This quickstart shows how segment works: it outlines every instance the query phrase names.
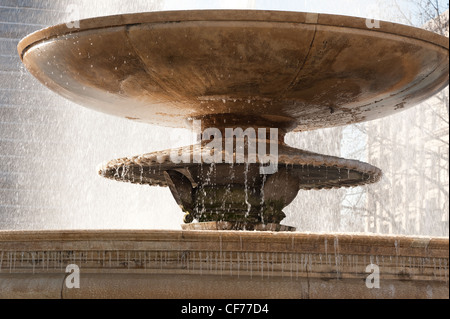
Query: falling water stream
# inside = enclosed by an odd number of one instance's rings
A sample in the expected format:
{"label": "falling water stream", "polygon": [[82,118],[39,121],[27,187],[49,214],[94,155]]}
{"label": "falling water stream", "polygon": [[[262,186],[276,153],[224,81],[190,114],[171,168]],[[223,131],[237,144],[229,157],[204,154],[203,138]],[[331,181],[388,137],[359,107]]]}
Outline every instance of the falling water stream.
{"label": "falling water stream", "polygon": [[[78,17],[83,18],[113,14],[160,10],[191,9],[253,8],[321,12],[380,18],[396,22],[396,17],[380,8],[363,6],[354,1],[334,1],[332,6],[300,1],[203,1],[203,5],[193,1],[79,1],[75,7],[69,1],[21,1],[25,5],[17,7],[8,0],[0,1],[0,229],[179,229],[183,215],[168,189],[121,183],[101,178],[97,175],[96,168],[99,163],[112,159],[191,144],[194,135],[186,130],[147,125],[96,112],[76,105],[55,94],[36,81],[21,64],[15,48],[20,38],[33,31]],[[287,216],[283,223],[294,226],[300,231],[323,232],[360,232],[439,236],[448,236],[448,118],[448,89],[437,97],[393,116],[368,123],[308,132],[287,134],[286,141],[289,145],[318,153],[366,161],[381,168],[385,174],[381,182],[358,188],[314,191],[300,191],[296,199],[284,210]],[[211,260],[211,256],[201,254],[200,259]],[[258,256],[239,256],[245,261]],[[306,268],[309,257],[301,255]],[[324,262],[329,262],[326,256],[320,256]],[[328,242],[330,251],[334,244]]]}

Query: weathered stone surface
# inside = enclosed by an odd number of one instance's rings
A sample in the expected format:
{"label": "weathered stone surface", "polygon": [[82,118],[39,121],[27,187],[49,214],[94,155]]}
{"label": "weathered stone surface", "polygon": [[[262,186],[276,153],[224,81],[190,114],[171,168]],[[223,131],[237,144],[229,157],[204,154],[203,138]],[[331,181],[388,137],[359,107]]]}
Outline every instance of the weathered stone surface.
{"label": "weathered stone surface", "polygon": [[0,298],[5,299],[58,299],[62,298],[62,290],[64,283],[65,273],[47,273],[43,274],[21,273],[9,273],[4,270],[0,274]]}
{"label": "weathered stone surface", "polygon": [[402,25],[384,22],[376,30],[367,28],[365,19],[312,13],[265,11],[206,10],[201,11],[155,12],[113,16],[81,20],[79,29],[69,28],[63,24],[42,30],[27,37],[19,43],[18,50],[27,68],[45,85],[68,99],[97,110],[138,121],[177,127],[186,126],[186,119],[201,118],[222,114],[232,114],[238,119],[257,118],[281,129],[300,131],[342,125],[375,119],[400,111],[432,95],[448,84],[448,39],[428,31]]}
{"label": "weathered stone surface", "polygon": [[[374,183],[380,180],[382,173],[380,169],[367,163],[356,160],[346,159],[334,156],[328,156],[294,148],[283,143],[278,145],[278,155],[277,159],[280,169],[288,169],[290,174],[299,178],[298,189],[308,190],[313,189],[349,187]],[[195,145],[143,154],[136,156],[112,160],[99,166],[98,173],[103,177],[119,181],[160,186],[168,186],[163,174],[165,170],[186,168],[192,172],[193,182],[198,182],[196,170],[201,166],[193,161],[193,156],[202,152],[210,152],[213,156],[218,151],[200,143]],[[244,178],[244,174],[237,170],[239,166],[243,167],[244,165],[221,163],[215,163],[216,167],[223,164],[229,166],[228,183],[233,170],[235,170],[235,178]],[[191,162],[172,163],[170,154],[187,154]],[[208,164],[202,163],[203,171],[210,171]],[[257,157],[257,162],[248,166],[256,166],[259,171],[260,162]],[[222,158],[225,158],[225,150],[221,149]],[[248,171],[249,176],[254,176],[253,172]],[[215,178],[214,173],[207,178]]]}
{"label": "weathered stone surface", "polygon": [[[262,174],[259,169],[263,164],[257,159],[257,163],[248,163],[249,151],[245,146],[246,163],[232,164],[223,162],[208,164],[194,161],[199,155],[207,153],[213,156],[219,154],[224,161],[226,149],[219,151],[202,142],[192,146],[188,146],[177,149],[155,152],[129,158],[123,158],[110,161],[100,167],[98,171],[101,176],[118,181],[169,187],[177,203],[185,213],[185,222],[196,220],[200,222],[225,221],[235,226],[227,229],[253,230],[256,224],[279,223],[286,217],[282,211],[296,196],[300,189],[326,189],[357,186],[377,182],[382,176],[381,170],[371,165],[359,161],[324,155],[292,148],[281,142],[277,146],[276,162],[277,172],[270,174]],[[173,154],[182,154],[191,160],[178,163],[173,161]]]}
{"label": "weathered stone surface", "polygon": [[[448,298],[448,238],[436,238],[350,234],[310,234],[290,232],[202,231],[87,230],[83,231],[0,231],[0,298],[39,297],[44,298],[263,298]],[[64,283],[65,267],[69,264],[77,264],[80,268],[80,288],[67,288]],[[380,272],[380,288],[369,289],[365,282],[370,273],[365,268],[372,263],[378,265]]]}

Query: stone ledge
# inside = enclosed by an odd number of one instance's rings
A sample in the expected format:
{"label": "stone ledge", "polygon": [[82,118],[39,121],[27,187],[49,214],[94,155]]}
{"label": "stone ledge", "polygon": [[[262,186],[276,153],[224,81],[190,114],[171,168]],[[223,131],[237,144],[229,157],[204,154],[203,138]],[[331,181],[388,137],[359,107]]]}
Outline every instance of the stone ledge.
{"label": "stone ledge", "polygon": [[[322,234],[290,232],[123,230],[85,230],[81,231],[0,231],[0,298],[17,298],[38,296],[45,298],[61,297],[67,264],[77,264],[80,268],[81,281],[85,283],[84,289],[67,291],[65,298],[134,296],[138,298],[162,298],[190,296],[198,298],[212,298],[216,295],[226,298],[269,298],[265,292],[271,291],[274,298],[448,298],[448,238],[436,238],[355,234]],[[365,268],[370,264],[376,264],[380,271],[381,289],[368,289],[364,283],[368,275]],[[208,292],[210,287],[214,287],[215,294]]]}
{"label": "stone ledge", "polygon": [[83,274],[80,279],[80,288],[67,288],[64,283],[64,276],[52,274],[0,274],[0,298],[25,298],[76,299],[103,298],[112,299],[116,298],[125,299],[167,299],[171,298],[182,299],[295,299],[378,299],[382,298],[415,299],[448,299],[448,285],[419,281],[407,281],[387,280],[383,281],[379,289],[368,289],[361,280],[325,280],[317,278],[304,278],[274,277],[262,278],[246,276],[237,277],[221,276],[151,275],[125,274]]}

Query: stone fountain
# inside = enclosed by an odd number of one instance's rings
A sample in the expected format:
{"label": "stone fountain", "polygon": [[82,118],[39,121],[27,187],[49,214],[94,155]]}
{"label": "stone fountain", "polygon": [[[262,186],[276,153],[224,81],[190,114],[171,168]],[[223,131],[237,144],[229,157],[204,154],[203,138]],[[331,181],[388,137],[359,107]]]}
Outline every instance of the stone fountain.
{"label": "stone fountain", "polygon": [[[405,109],[435,94],[448,84],[448,39],[428,31],[386,22],[379,28],[369,29],[365,19],[311,13],[268,11],[207,10],[129,14],[82,20],[78,28],[62,24],[33,33],[19,43],[18,52],[27,69],[47,87],[70,100],[93,109],[132,120],[172,127],[194,128],[200,135],[195,145],[113,160],[99,166],[100,176],[120,181],[168,187],[184,214],[183,231],[74,231],[64,232],[0,233],[0,250],[7,252],[7,261],[0,261],[0,267],[11,269],[1,287],[15,296],[40,296],[45,286],[49,297],[202,297],[343,298],[448,297],[448,239],[367,235],[295,233],[293,227],[281,224],[284,209],[301,190],[359,186],[378,181],[382,174],[379,169],[367,163],[314,153],[290,147],[284,143],[284,134],[373,120]],[[79,264],[84,271],[81,288],[70,290],[62,286],[66,274],[62,270],[67,263]],[[361,279],[368,276],[366,270],[369,265],[379,266],[383,288],[369,289]],[[254,276],[263,279],[255,283]]]}

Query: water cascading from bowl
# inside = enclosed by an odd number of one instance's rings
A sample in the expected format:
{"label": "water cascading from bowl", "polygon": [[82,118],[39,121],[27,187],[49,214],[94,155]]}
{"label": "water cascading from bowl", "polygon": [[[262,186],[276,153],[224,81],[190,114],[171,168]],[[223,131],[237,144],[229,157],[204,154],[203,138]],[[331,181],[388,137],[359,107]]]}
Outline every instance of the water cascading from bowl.
{"label": "water cascading from bowl", "polygon": [[[59,25],[34,33],[20,42],[18,49],[24,63],[31,73],[52,90],[71,100],[91,108],[133,120],[173,127],[188,127],[199,121],[202,137],[197,145],[114,160],[102,165],[98,171],[102,176],[122,181],[169,187],[175,199],[185,213],[185,229],[226,229],[291,230],[295,228],[279,224],[285,216],[282,209],[294,199],[300,189],[316,189],[354,186],[377,182],[382,175],[379,169],[366,163],[313,153],[293,148],[284,144],[284,135],[288,132],[303,131],[362,122],[386,116],[413,105],[434,94],[448,84],[448,40],[427,31],[385,22],[382,29],[368,29],[364,19],[319,14],[292,12],[206,10],[202,11],[159,12],[123,15],[81,20],[78,30]],[[258,154],[251,154],[261,147],[266,150],[275,149],[275,158],[262,162]],[[184,161],[173,161],[173,155],[184,155]],[[216,161],[202,161],[204,154]],[[227,138],[227,128],[235,134]],[[274,168],[267,173],[267,163]],[[211,130],[218,133],[211,139]],[[356,54],[365,59],[355,59]],[[195,219],[201,223],[191,223]]]}

